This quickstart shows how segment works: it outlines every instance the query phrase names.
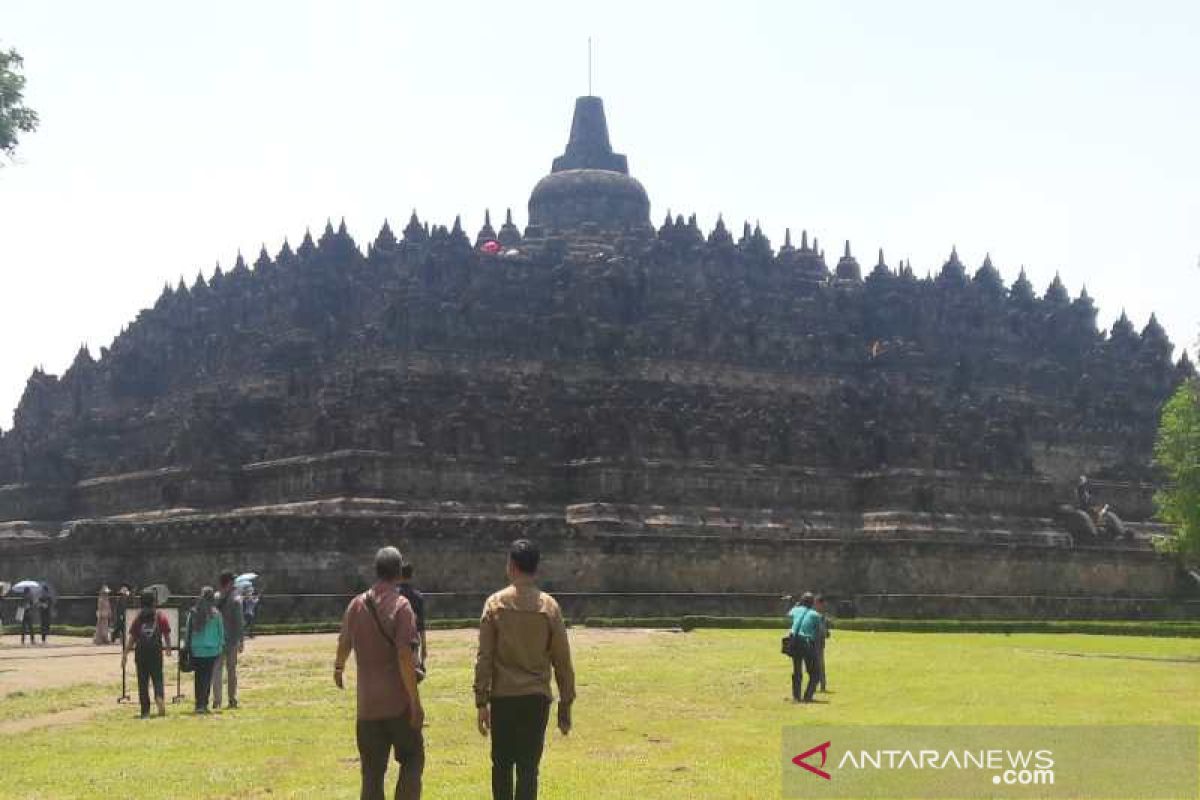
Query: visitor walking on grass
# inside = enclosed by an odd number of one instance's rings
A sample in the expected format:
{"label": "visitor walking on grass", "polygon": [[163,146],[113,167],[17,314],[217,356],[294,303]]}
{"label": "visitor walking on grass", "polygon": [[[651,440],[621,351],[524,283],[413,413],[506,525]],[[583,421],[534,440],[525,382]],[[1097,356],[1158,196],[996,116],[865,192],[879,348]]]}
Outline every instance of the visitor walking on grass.
{"label": "visitor walking on grass", "polygon": [[817,654],[819,685],[819,690],[823,693],[827,692],[827,674],[825,657],[827,641],[831,634],[831,626],[826,611],[826,601],[822,595],[817,594],[814,599],[814,609],[821,615],[814,641]]}
{"label": "visitor walking on grass", "polygon": [[412,582],[415,570],[412,563],[405,563],[402,568],[401,580],[398,586],[398,593],[407,599],[414,612],[419,642],[417,657],[418,670],[423,678],[426,668],[427,650],[424,597],[422,593],[416,589]]}
{"label": "visitor walking on grass", "polygon": [[361,781],[360,800],[383,800],[385,780],[389,757],[393,752],[399,765],[395,800],[417,800],[421,795],[425,756],[422,730],[424,714],[418,690],[413,646],[417,638],[415,618],[410,605],[397,591],[403,557],[395,547],[384,547],[375,556],[377,581],[371,589],[355,597],[346,609],[340,630],[334,668],[334,682],[339,689],[344,688],[344,670],[350,651],[354,652],[357,669],[357,711],[356,738],[360,759]]}
{"label": "visitor walking on grass", "polygon": [[127,583],[122,583],[116,596],[113,606],[112,639],[124,647],[126,627],[126,613],[131,595],[132,587]]}
{"label": "visitor walking on grass", "polygon": [[787,614],[789,626],[789,653],[792,660],[793,670],[791,680],[793,702],[800,702],[803,696],[804,654],[801,642],[797,635],[797,631],[803,619],[811,612],[814,598],[811,593],[805,592],[795,603]]}
{"label": "visitor walking on grass", "polygon": [[223,618],[225,639],[224,649],[216,658],[212,687],[213,708],[221,708],[223,696],[223,678],[227,678],[228,694],[228,708],[235,710],[238,706],[238,659],[244,648],[243,629],[244,614],[242,598],[239,590],[235,584],[235,577],[233,571],[224,571],[219,578],[220,594],[217,600],[217,608]]}
{"label": "visitor walking on grass", "polygon": [[557,724],[564,736],[571,730],[571,711],[575,696],[575,682],[568,637],[562,613],[554,598],[538,589],[534,582],[541,557],[536,545],[523,538],[512,543],[507,564],[508,587],[488,597],[481,617],[474,686],[479,730],[484,737],[491,733],[492,800],[535,800],[537,793],[539,768],[552,699],[550,683],[552,668],[559,692]]}
{"label": "visitor walking on grass", "polygon": [[153,683],[154,699],[160,717],[166,714],[164,697],[163,656],[171,652],[171,627],[166,615],[157,609],[154,591],[146,591],[141,595],[140,610],[129,629],[122,652],[122,671],[126,668],[129,652],[134,651],[141,719],[150,716],[150,684]]}
{"label": "visitor walking on grass", "polygon": [[[794,608],[789,614],[792,620],[792,625],[790,629],[793,665],[792,685],[793,689],[793,699],[798,702],[811,702],[820,676],[818,654],[815,642],[823,617],[821,613],[813,608],[815,597],[809,592],[805,592],[801,599],[799,608]],[[808,671],[808,679],[801,696],[800,685],[803,680],[803,669]]]}
{"label": "visitor walking on grass", "polygon": [[223,617],[215,608],[215,593],[211,586],[202,587],[201,593],[190,615],[187,628],[188,643],[194,679],[195,714],[209,714],[209,698],[215,663],[225,647],[225,633]]}
{"label": "visitor walking on grass", "polygon": [[43,582],[40,586],[40,592],[37,598],[37,604],[40,628],[41,640],[42,644],[46,645],[52,622],[54,606],[54,602],[50,587]]}

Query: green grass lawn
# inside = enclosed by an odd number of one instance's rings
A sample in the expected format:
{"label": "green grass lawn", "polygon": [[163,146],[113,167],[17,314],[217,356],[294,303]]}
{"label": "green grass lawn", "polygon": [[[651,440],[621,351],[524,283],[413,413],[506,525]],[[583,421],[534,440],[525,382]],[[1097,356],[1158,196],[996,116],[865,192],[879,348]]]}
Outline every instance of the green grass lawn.
{"label": "green grass lawn", "polygon": [[[781,729],[796,724],[965,724],[1200,723],[1200,640],[1053,635],[916,634],[837,632],[829,648],[830,692],[820,704],[797,706],[788,702],[790,662],[778,654],[779,634],[768,631],[701,630],[688,633],[573,630],[579,687],[574,730],[570,736],[550,735],[543,765],[542,798],[580,800],[775,798],[779,796]],[[0,797],[354,798],[358,791],[357,757],[353,736],[354,693],[336,691],[330,677],[333,638],[294,652],[250,653],[243,677],[242,709],[198,719],[173,706],[166,720],[136,721],[136,708],[112,706],[85,722],[41,728],[6,737],[0,745]],[[472,631],[433,632],[430,677],[422,686],[427,712],[426,798],[480,798],[488,795],[488,745],[475,730],[471,687]],[[11,719],[9,707],[23,716],[77,705],[79,689],[73,688],[0,700],[0,721]],[[113,693],[105,687],[93,690],[105,701]]]}

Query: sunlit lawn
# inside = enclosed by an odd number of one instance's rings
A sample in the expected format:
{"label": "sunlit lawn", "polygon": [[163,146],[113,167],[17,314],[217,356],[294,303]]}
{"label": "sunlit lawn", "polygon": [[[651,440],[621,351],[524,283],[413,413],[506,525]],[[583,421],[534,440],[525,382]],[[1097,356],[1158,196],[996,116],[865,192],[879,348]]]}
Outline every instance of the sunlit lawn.
{"label": "sunlit lawn", "polygon": [[[982,723],[1200,723],[1200,640],[1062,635],[1016,635],[837,633],[829,648],[830,692],[820,704],[797,706],[788,702],[790,662],[778,654],[778,635],[768,631],[698,631],[690,633],[574,630],[579,696],[573,734],[549,736],[541,797],[553,799],[770,798],[779,797],[781,730],[785,725],[902,723],[911,724]],[[17,798],[124,797],[216,798],[221,797],[357,798],[358,770],[353,734],[354,693],[336,691],[330,679],[333,637],[293,652],[249,653],[243,678],[242,709],[197,719],[175,705],[166,720],[137,721],[135,707],[114,705],[85,722],[41,728],[6,737],[0,744],[0,796]],[[427,711],[426,798],[479,798],[488,796],[488,746],[475,730],[471,691],[472,632],[433,632],[430,678],[422,685]],[[79,688],[0,700],[0,721],[78,704]],[[107,687],[96,692],[105,699],[114,696]]]}

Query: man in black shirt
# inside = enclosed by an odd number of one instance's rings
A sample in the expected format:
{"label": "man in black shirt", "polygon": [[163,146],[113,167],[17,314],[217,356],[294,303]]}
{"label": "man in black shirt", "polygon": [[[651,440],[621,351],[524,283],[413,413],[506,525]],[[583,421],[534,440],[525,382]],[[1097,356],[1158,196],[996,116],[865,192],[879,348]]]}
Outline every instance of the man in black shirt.
{"label": "man in black shirt", "polygon": [[422,593],[412,585],[414,570],[412,563],[405,563],[402,568],[400,581],[397,586],[397,592],[408,600],[414,612],[419,641],[419,649],[416,655],[416,661],[420,675],[424,676],[427,651],[424,600]]}

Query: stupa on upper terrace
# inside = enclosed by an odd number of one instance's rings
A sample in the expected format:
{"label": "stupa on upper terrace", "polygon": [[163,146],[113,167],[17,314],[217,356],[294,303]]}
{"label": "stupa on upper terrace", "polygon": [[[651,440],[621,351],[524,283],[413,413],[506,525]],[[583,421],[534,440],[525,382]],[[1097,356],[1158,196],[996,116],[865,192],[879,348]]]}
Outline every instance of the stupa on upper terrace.
{"label": "stupa on upper terrace", "polygon": [[652,233],[649,212],[649,198],[642,184],[630,175],[626,156],[614,152],[610,142],[603,102],[598,96],[582,96],[576,100],[570,135],[565,152],[553,161],[551,173],[540,180],[533,190],[529,202],[530,234],[561,232],[624,232],[641,231],[648,235]]}

